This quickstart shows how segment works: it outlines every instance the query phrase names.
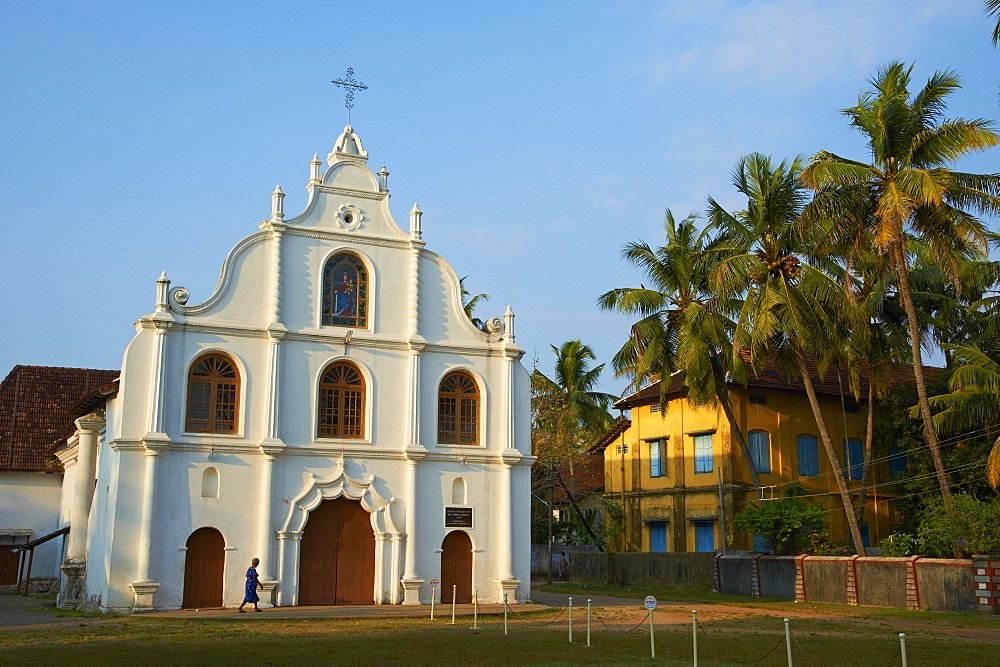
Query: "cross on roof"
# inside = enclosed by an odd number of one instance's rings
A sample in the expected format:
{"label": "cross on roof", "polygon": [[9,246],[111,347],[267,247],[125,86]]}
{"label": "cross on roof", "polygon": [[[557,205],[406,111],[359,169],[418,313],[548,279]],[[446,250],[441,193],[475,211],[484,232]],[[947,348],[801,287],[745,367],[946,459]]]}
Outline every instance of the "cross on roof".
{"label": "cross on roof", "polygon": [[353,80],[353,67],[348,67],[345,79],[336,79],[331,81],[333,84],[346,90],[346,98],[345,105],[348,110],[348,125],[350,125],[350,117],[353,106],[354,92],[355,90],[359,91],[366,90],[368,87],[361,82]]}

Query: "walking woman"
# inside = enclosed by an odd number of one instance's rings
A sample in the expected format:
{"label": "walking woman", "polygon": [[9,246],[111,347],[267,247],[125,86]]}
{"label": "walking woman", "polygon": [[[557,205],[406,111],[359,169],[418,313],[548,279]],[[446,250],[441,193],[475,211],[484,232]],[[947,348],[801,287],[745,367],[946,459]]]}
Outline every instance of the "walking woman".
{"label": "walking woman", "polygon": [[263,586],[259,580],[256,568],[260,562],[258,558],[253,558],[251,566],[246,573],[245,597],[238,609],[238,613],[245,613],[243,606],[249,602],[253,603],[254,611],[258,612],[262,611],[258,606],[259,597],[257,593],[258,588],[263,589]]}

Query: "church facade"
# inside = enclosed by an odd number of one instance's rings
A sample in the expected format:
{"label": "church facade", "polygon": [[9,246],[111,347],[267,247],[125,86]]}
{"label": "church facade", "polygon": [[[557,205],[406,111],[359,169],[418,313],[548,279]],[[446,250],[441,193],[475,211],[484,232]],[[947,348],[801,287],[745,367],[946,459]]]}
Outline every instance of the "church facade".
{"label": "church facade", "polygon": [[477,329],[463,311],[459,278],[447,262],[423,246],[420,209],[414,204],[405,232],[390,215],[386,169],[373,173],[360,138],[347,126],[324,164],[311,161],[307,206],[299,216],[285,219],[281,187],[272,194],[272,215],[226,255],[215,292],[198,304],[164,275],[157,281],[155,312],[138,319],[115,390],[93,399],[76,432],[56,454],[64,466],[63,508],[71,527],[62,572],[60,603],[119,612],[238,605],[243,598],[246,568],[258,557],[262,605],[417,604],[431,601],[433,579],[440,582],[437,600],[515,601],[529,598],[530,382],[516,343],[511,309]]}

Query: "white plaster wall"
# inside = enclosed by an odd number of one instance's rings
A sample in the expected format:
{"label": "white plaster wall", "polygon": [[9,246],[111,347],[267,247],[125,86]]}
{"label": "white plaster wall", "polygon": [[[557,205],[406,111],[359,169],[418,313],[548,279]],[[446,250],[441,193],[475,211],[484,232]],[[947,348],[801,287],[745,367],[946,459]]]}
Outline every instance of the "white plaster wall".
{"label": "white plaster wall", "polygon": [[[33,472],[0,471],[0,528],[31,529],[30,541],[45,536],[59,528],[62,474]],[[64,538],[58,537],[36,548],[32,564],[32,578],[49,578],[58,577]]]}

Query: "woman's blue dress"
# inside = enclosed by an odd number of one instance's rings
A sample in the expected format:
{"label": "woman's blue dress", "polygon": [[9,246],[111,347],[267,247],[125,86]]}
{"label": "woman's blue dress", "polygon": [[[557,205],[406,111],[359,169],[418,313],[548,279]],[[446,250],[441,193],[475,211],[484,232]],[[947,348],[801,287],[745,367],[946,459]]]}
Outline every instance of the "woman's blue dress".
{"label": "woman's blue dress", "polygon": [[256,570],[254,567],[250,567],[247,571],[246,576],[247,580],[246,582],[244,603],[255,603],[259,601],[259,597],[257,593],[257,579],[258,575]]}

